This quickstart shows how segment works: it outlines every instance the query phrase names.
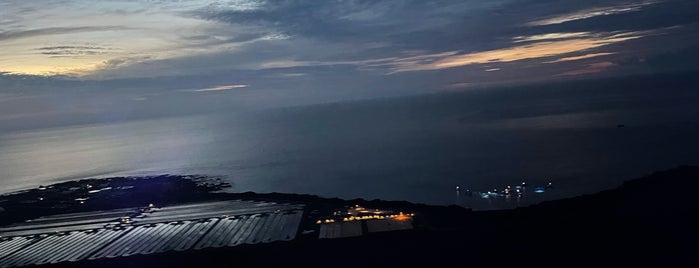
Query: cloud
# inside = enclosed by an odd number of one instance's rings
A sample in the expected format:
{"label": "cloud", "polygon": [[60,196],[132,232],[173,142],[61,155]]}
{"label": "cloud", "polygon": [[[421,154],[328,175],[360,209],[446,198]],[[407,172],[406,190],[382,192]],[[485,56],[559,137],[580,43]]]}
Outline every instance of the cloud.
{"label": "cloud", "polygon": [[563,76],[571,76],[587,74],[602,72],[604,70],[617,65],[611,62],[600,62],[596,63],[593,63],[588,65],[584,68],[576,70],[566,72],[561,74]]}
{"label": "cloud", "polygon": [[48,55],[52,57],[79,57],[86,56],[101,55],[110,53],[110,49],[103,47],[98,46],[80,45],[74,46],[55,46],[41,47],[36,49],[39,54]]}
{"label": "cloud", "polygon": [[252,0],[231,0],[224,2],[213,2],[201,8],[200,11],[217,12],[225,11],[234,12],[250,12],[262,9],[265,3],[264,1]]}
{"label": "cloud", "polygon": [[513,38],[513,42],[517,43],[521,42],[544,41],[565,39],[584,38],[588,38],[594,36],[595,34],[588,32],[561,32],[557,33],[552,33],[540,34],[528,36],[517,36]]}
{"label": "cloud", "polygon": [[[358,60],[330,61],[275,60],[262,63],[259,68],[263,69],[278,68],[289,68],[315,66],[351,65],[357,66],[361,70],[382,70],[387,74],[393,74],[402,72],[417,71],[439,70],[479,64],[500,63],[505,63],[531,59],[546,58],[567,55],[573,53],[586,52],[598,48],[644,37],[651,34],[651,31],[616,31],[614,32],[563,32],[513,37],[509,47],[490,50],[466,53],[459,51],[447,51],[443,52]],[[576,60],[614,54],[617,52],[605,52],[603,53],[591,53],[581,56],[571,56],[545,62],[551,63]],[[500,68],[490,68],[492,72]]]}
{"label": "cloud", "polygon": [[[195,17],[236,26],[241,25],[253,25],[263,28],[275,29],[284,34],[334,42],[349,42],[358,44],[380,40],[402,46],[419,45],[427,42],[422,37],[440,27],[443,35],[445,30],[463,33],[463,24],[457,24],[455,19],[467,16],[480,17],[491,9],[513,1],[509,0],[475,1],[471,0],[466,1],[456,0],[432,1],[409,0],[365,1],[352,0],[344,1],[323,1],[301,0],[299,1],[261,1],[261,5],[256,9],[243,11],[208,8],[194,10],[188,14]],[[405,42],[407,38],[411,42]]]}
{"label": "cloud", "polygon": [[229,85],[219,86],[207,88],[199,89],[193,91],[197,92],[201,92],[216,91],[233,90],[231,89],[245,88],[249,86],[250,85],[240,84],[235,84],[233,85]]}
{"label": "cloud", "polygon": [[258,1],[228,1],[224,2],[204,1],[134,1],[116,0],[105,3],[88,5],[80,1],[63,1],[46,3],[39,8],[39,4],[21,1],[1,4],[3,28],[0,32],[0,42],[3,48],[0,52],[0,71],[22,74],[85,76],[107,68],[123,68],[129,65],[144,61],[125,61],[121,59],[142,59],[157,60],[235,50],[237,46],[250,42],[276,42],[289,37],[276,31],[250,26],[231,27],[223,23],[217,23],[184,15],[187,11],[207,7],[223,10],[253,10]]}
{"label": "cloud", "polygon": [[[598,37],[583,38],[554,41],[537,42],[505,48],[477,52],[465,53],[466,54],[451,52],[419,56],[387,61],[393,65],[394,72],[434,70],[452,68],[476,64],[510,62],[531,59],[552,57],[577,52],[584,51],[621,42],[643,37],[642,33],[630,32],[618,33],[594,34]],[[541,40],[541,38],[537,38],[533,40]]]}
{"label": "cloud", "polygon": [[38,50],[48,51],[59,50],[72,50],[76,49],[93,50],[100,50],[104,49],[103,47],[95,46],[53,46],[51,47],[42,47],[35,49]]}
{"label": "cloud", "polygon": [[[7,11],[2,17],[4,39],[0,53],[0,71],[21,74],[78,76],[86,81],[120,79],[139,86],[140,78],[166,77],[187,77],[193,84],[183,88],[196,88],[242,80],[261,88],[267,78],[306,83],[319,79],[330,84],[341,75],[359,76],[378,85],[388,78],[398,84],[385,86],[402,87],[407,76],[423,75],[425,84],[434,83],[438,87],[444,87],[443,77],[477,77],[486,83],[497,79],[512,81],[514,77],[531,77],[531,73],[559,74],[574,69],[584,69],[589,62],[581,60],[615,54],[614,61],[622,65],[614,71],[626,68],[619,59],[623,57],[640,57],[667,48],[664,44],[679,46],[680,35],[652,35],[652,30],[669,25],[686,25],[688,33],[697,28],[694,17],[685,15],[696,9],[697,2],[690,0],[649,1],[631,0],[622,2],[610,0],[582,1],[492,0],[444,0],[440,1],[390,0],[376,2],[357,0],[335,1],[280,1],[246,0],[208,1],[115,0],[94,5],[74,0],[64,0],[39,5],[30,1],[15,1],[0,3],[0,10]],[[211,74],[226,74],[233,78],[207,82]],[[664,42],[648,43],[651,37]]]}
{"label": "cloud", "polygon": [[277,76],[282,77],[300,77],[308,75],[307,73],[282,73],[277,75]]}
{"label": "cloud", "polygon": [[604,52],[602,53],[593,53],[577,56],[566,57],[546,62],[544,63],[555,63],[559,62],[572,61],[586,59],[603,56],[616,54],[617,53]]}
{"label": "cloud", "polygon": [[579,20],[583,20],[600,16],[606,16],[626,13],[638,11],[645,6],[658,3],[660,1],[641,1],[641,2],[612,6],[580,10],[572,13],[569,13],[548,18],[529,22],[525,25],[530,26],[540,26],[558,24]]}
{"label": "cloud", "polygon": [[76,33],[80,33],[102,31],[128,30],[133,28],[121,26],[84,26],[82,27],[56,27],[35,29],[20,31],[12,31],[0,32],[0,41],[5,41],[26,38],[49,35],[56,35]]}

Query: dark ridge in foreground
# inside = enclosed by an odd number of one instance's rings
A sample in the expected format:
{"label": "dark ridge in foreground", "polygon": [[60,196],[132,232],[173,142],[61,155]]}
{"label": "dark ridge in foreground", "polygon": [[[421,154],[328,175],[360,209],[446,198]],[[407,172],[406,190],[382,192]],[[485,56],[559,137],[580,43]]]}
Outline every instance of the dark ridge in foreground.
{"label": "dark ridge in foreground", "polygon": [[[445,207],[418,205],[402,202],[326,199],[306,195],[241,193],[237,194],[211,193],[213,183],[189,194],[177,192],[192,201],[196,199],[252,199],[304,203],[308,210],[301,230],[311,229],[317,215],[324,215],[340,207],[354,204],[375,208],[389,208],[415,212],[414,230],[372,233],[358,237],[334,239],[318,239],[309,234],[292,241],[282,241],[265,244],[195,250],[58,264],[53,267],[273,267],[335,267],[380,266],[439,267],[450,266],[479,267],[534,266],[557,267],[699,267],[699,223],[695,215],[699,210],[696,194],[699,184],[699,167],[684,166],[624,183],[621,187],[595,194],[548,202],[524,208],[495,211],[472,211],[458,207]],[[9,208],[0,214],[3,219],[13,211],[8,195],[0,205]]]}

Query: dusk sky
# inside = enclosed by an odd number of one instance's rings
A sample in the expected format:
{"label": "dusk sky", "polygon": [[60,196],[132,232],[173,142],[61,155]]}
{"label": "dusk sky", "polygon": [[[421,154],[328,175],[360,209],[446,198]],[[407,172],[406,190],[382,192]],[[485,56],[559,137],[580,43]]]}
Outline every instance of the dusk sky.
{"label": "dusk sky", "polygon": [[193,111],[210,108],[212,99],[218,100],[217,105],[236,107],[270,107],[465,89],[474,87],[536,83],[560,80],[696,70],[699,45],[699,2],[691,0],[591,1],[490,0],[428,1],[393,0],[379,1],[260,1],[256,0],[204,1],[117,0],[111,1],[5,1],[0,6],[0,122],[10,123],[48,117],[74,118],[87,114],[112,114],[117,107],[132,107],[140,113],[181,109],[184,105]]}
{"label": "dusk sky", "polygon": [[699,164],[699,0],[0,0],[0,268],[29,265],[88,266],[270,266],[278,261],[286,266],[357,266],[358,255],[373,261],[361,265],[407,264],[489,266],[579,264],[581,260],[609,263],[688,267],[697,260],[696,196]]}

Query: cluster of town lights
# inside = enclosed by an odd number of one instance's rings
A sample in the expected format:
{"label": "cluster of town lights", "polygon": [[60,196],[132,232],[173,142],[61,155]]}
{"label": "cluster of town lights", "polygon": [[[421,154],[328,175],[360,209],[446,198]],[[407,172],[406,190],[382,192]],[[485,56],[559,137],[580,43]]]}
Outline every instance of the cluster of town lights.
{"label": "cluster of town lights", "polygon": [[[348,222],[349,221],[356,221],[376,219],[386,219],[403,220],[407,220],[414,216],[414,213],[406,213],[400,212],[399,214],[383,215],[371,215],[355,216],[351,216],[343,218],[342,221]],[[329,223],[333,223],[337,221],[334,219],[326,219],[324,220],[318,220],[315,224]]]}

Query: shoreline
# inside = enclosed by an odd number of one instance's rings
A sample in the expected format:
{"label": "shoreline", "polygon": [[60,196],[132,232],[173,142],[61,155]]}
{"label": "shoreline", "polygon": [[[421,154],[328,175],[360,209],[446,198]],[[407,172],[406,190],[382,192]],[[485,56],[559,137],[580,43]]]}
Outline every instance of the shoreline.
{"label": "shoreline", "polygon": [[[683,166],[625,182],[620,188],[508,210],[476,211],[457,206],[434,206],[398,201],[331,199],[299,194],[211,193],[224,185],[200,180],[161,176],[147,179],[119,178],[109,180],[111,189],[98,191],[83,203],[73,198],[93,189],[100,189],[96,180],[82,180],[20,194],[27,198],[43,191],[55,191],[65,197],[53,207],[38,207],[36,202],[9,202],[18,205],[0,213],[2,219],[15,215],[14,226],[22,226],[20,218],[38,218],[46,215],[84,212],[99,205],[102,210],[121,208],[148,208],[143,202],[160,201],[154,208],[212,202],[260,202],[272,204],[297,204],[303,207],[303,215],[295,238],[290,241],[274,241],[267,243],[123,257],[57,263],[51,267],[67,267],[120,266],[151,267],[155,265],[187,265],[224,266],[236,264],[259,267],[274,265],[335,266],[343,267],[356,266],[361,260],[347,261],[346,256],[361,255],[372,261],[365,266],[381,266],[389,264],[412,265],[448,265],[457,259],[467,266],[485,266],[536,265],[549,267],[598,265],[602,260],[606,264],[657,266],[697,264],[694,254],[699,245],[699,232],[695,227],[698,223],[694,216],[699,206],[693,199],[693,191],[699,187],[699,166]],[[338,212],[365,209],[408,213],[411,218],[409,230],[393,229],[386,232],[359,231],[359,235],[344,235],[353,222],[315,222],[324,219],[342,219],[334,215]],[[330,239],[323,239],[322,230],[334,226],[344,230]],[[648,198],[668,192],[673,192],[672,199]],[[149,226],[138,222],[148,218],[135,217],[132,227]],[[33,213],[17,213],[21,205],[25,209],[40,208]],[[364,230],[370,222],[362,220],[361,225]],[[148,196],[147,200],[138,198],[140,193]],[[130,199],[118,194],[129,192]],[[210,215],[216,215],[215,211],[203,210]],[[7,200],[1,200],[0,204],[9,204]]]}

